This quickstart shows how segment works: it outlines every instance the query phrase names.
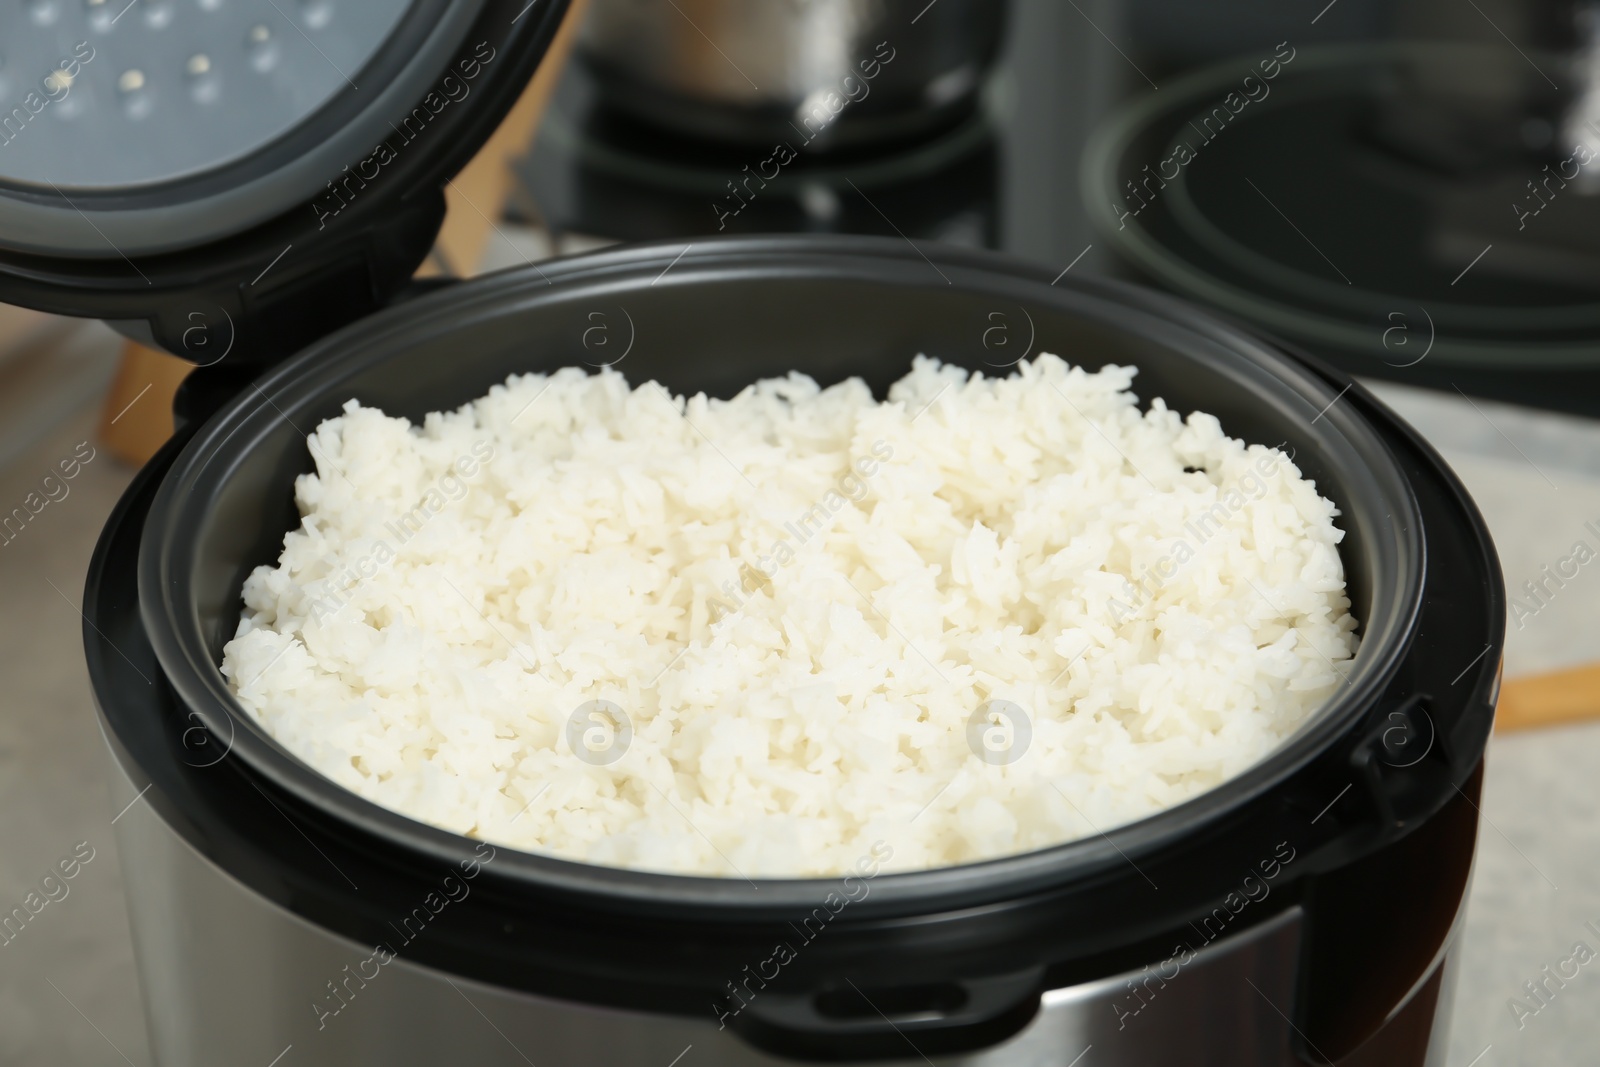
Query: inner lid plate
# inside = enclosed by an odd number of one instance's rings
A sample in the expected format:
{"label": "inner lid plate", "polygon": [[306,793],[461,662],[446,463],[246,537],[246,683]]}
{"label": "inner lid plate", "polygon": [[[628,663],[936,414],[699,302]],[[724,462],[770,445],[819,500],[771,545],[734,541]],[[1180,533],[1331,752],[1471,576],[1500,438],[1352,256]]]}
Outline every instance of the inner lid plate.
{"label": "inner lid plate", "polygon": [[360,91],[353,79],[397,25],[410,3],[403,0],[25,0],[0,17],[5,30],[0,49],[0,180],[67,190],[122,187],[179,179],[231,161],[282,135],[342,91]]}

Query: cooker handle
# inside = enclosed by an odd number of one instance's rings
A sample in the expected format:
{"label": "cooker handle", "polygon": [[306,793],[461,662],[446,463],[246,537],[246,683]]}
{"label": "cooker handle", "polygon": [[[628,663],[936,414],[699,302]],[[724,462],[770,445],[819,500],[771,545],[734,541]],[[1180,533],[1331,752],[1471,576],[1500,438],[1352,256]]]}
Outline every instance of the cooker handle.
{"label": "cooker handle", "polygon": [[724,1019],[743,1039],[762,1050],[787,1057],[823,1061],[915,1058],[972,1051],[995,1045],[1020,1031],[1037,1014],[1044,983],[1044,967],[1035,967],[1021,972],[994,977],[885,985],[863,980],[800,995],[759,991],[741,1008],[733,1008]]}
{"label": "cooker handle", "polygon": [[[260,361],[238,360],[228,361],[225,356],[215,364],[199,363],[179,386],[174,401],[174,420],[176,429],[201,424],[237,394],[249,388],[251,382],[262,375],[265,364]],[[389,299],[385,306],[391,306],[424,296],[459,283],[460,279],[443,275],[424,278],[413,278],[403,284]],[[224,345],[236,334],[232,322],[223,340]],[[200,326],[190,325],[190,331],[202,330]],[[196,338],[204,339],[205,333],[195,333]]]}

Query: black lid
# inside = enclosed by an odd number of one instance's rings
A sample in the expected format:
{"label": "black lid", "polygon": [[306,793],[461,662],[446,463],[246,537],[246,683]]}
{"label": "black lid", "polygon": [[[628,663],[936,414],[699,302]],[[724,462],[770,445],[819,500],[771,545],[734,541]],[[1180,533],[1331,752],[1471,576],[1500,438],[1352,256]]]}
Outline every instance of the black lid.
{"label": "black lid", "polygon": [[[257,0],[178,13],[170,0],[124,8],[113,2],[80,6],[54,0],[0,13],[9,62],[0,81],[0,300],[54,313],[106,319],[125,334],[200,363],[255,363],[278,358],[379,307],[404,286],[433,243],[444,214],[443,188],[495,130],[542,60],[570,0],[317,0],[293,5]],[[24,79],[29,54],[40,58],[36,86]]]}

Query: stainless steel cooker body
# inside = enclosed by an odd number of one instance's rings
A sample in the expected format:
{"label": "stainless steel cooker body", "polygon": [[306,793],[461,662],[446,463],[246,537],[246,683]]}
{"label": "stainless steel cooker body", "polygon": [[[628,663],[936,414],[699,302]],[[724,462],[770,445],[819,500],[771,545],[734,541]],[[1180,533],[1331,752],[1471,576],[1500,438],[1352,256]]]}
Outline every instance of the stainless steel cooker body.
{"label": "stainless steel cooker body", "polygon": [[[527,1064],[734,1067],[778,1067],[799,1061],[762,1052],[720,1024],[710,1003],[699,1017],[600,1007],[519,992],[411,962],[402,957],[379,963],[373,947],[337,936],[251,891],[194,849],[151,807],[138,803],[117,822],[117,839],[154,1055],[162,1067],[289,1062],[306,1067],[461,1063],[484,1067],[523,1067]],[[1175,958],[1043,992],[1037,1014],[1018,1034],[985,1051],[934,1058],[943,1067],[1137,1067],[1215,1064],[1219,1067],[1304,1067],[1287,1009],[1293,1000],[1303,929],[1301,908],[1292,905],[1262,922],[1204,946],[1182,964]],[[1449,1015],[1448,981],[1454,929],[1417,987],[1395,1010],[1366,1053],[1382,1047],[1385,1067],[1443,1067]],[[869,1061],[887,1067],[929,1063],[909,1038],[901,1058]],[[139,789],[113,758],[117,797],[133,797]]]}
{"label": "stainless steel cooker body", "polygon": [[[1143,290],[1099,279],[1068,279],[994,255],[862,238],[758,238],[623,248],[505,273],[426,295],[330,336],[243,391],[223,366],[196,372],[179,404],[186,425],[130,488],[102,534],[84,596],[86,654],[122,803],[139,798],[116,823],[151,1034],[162,1065],[268,1062],[292,1046],[295,1063],[692,1063],[1205,1064],[1250,1067],[1307,1062],[1409,1066],[1438,1063],[1449,1004],[1448,958],[1470,875],[1484,750],[1497,693],[1504,587],[1482,520],[1443,461],[1358,386],[1277,345]],[[1033,351],[1055,351],[1089,368],[1113,361],[1139,366],[1139,394],[1215,413],[1234,434],[1284,444],[1342,512],[1344,565],[1364,641],[1334,698],[1278,751],[1219,788],[1150,819],[1039,852],[961,867],[883,876],[773,975],[765,965],[834,884],[827,880],[704,879],[605,869],[485,845],[381,809],[333,785],[282,749],[233,701],[216,665],[237,621],[240,583],[297,521],[291,483],[309,464],[301,433],[352,397],[413,418],[475,398],[510,373],[620,363],[631,380],[726,397],[757,378],[799,369],[827,383],[858,374],[881,393],[919,351],[989,373]],[[1016,349],[993,348],[997,320],[1015,333]]]}

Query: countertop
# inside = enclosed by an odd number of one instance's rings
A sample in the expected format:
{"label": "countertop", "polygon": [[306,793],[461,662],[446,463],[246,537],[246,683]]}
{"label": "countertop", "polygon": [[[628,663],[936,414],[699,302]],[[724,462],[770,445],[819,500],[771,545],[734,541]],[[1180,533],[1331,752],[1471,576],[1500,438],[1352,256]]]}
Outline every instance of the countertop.
{"label": "countertop", "polygon": [[[1595,1062],[1596,1019],[1600,1017],[1600,965],[1585,966],[1543,1006],[1521,986],[1570,957],[1579,940],[1600,955],[1600,939],[1584,923],[1600,924],[1600,791],[1595,785],[1600,759],[1600,725],[1587,724],[1494,737],[1489,745],[1478,854],[1466,917],[1448,1063],[1452,1067],[1503,1067],[1507,1065],[1572,1065]],[[1499,552],[1510,597],[1570,553],[1579,539],[1600,550],[1600,540],[1584,524],[1600,521],[1600,423],[1388,384],[1368,382],[1375,392],[1427,436],[1460,476],[1485,516]],[[1600,568],[1584,567],[1541,606],[1520,594],[1530,611],[1508,623],[1504,668],[1508,677],[1600,661],[1600,625],[1596,624]],[[1514,998],[1535,1012],[1513,1010]]]}

